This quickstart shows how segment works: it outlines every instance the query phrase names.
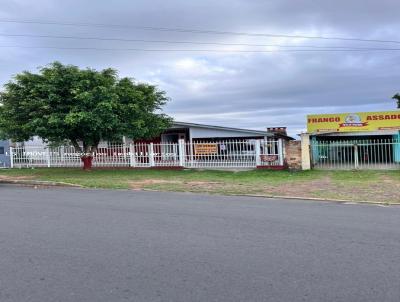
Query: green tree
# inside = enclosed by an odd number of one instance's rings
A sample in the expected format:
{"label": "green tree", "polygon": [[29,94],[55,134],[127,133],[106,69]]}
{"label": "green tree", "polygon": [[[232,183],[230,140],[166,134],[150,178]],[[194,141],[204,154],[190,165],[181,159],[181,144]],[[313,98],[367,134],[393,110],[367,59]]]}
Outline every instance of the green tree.
{"label": "green tree", "polygon": [[398,93],[396,94],[392,97],[392,98],[396,100],[397,100],[397,108],[399,108],[400,110],[400,94]]}
{"label": "green tree", "polygon": [[0,93],[0,132],[4,138],[9,138],[15,141],[25,141],[30,139],[34,136],[38,136],[48,143],[55,144],[71,143],[80,153],[85,169],[90,169],[93,156],[101,140],[112,141],[120,141],[125,136],[134,139],[152,138],[160,134],[171,122],[171,118],[160,112],[161,108],[168,100],[164,91],[158,90],[155,86],[136,82],[129,78],[119,78],[116,71],[112,69],[106,69],[99,71],[91,69],[81,69],[72,65],[64,65],[58,62],[54,62],[43,68],[39,69],[39,73],[24,72],[17,75],[4,86],[4,91]]}

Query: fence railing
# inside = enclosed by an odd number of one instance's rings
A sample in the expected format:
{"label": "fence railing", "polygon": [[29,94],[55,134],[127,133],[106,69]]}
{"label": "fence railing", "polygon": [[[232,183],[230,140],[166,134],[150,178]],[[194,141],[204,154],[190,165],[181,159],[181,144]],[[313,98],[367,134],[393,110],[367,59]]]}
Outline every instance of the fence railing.
{"label": "fence railing", "polygon": [[[133,143],[128,145],[120,144],[112,144],[105,147],[100,147],[93,155],[93,167],[176,167],[199,168],[253,168],[259,166],[284,166],[283,141],[279,140],[244,140],[204,141],[186,142],[181,140],[177,143]],[[49,147],[45,146],[22,146],[11,149],[11,167],[81,167],[81,154],[72,146]]]}
{"label": "fence railing", "polygon": [[400,140],[396,139],[371,139],[369,140],[328,141],[323,141],[313,142],[311,145],[311,155],[314,168],[321,169],[400,169]]}

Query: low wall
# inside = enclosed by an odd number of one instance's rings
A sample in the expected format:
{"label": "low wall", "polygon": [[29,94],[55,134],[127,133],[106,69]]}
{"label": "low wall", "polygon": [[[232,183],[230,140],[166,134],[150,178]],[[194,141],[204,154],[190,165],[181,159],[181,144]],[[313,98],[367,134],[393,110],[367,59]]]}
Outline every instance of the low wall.
{"label": "low wall", "polygon": [[287,167],[291,170],[301,170],[302,168],[302,150],[301,143],[300,139],[295,141],[287,141],[285,147],[285,151],[286,163]]}

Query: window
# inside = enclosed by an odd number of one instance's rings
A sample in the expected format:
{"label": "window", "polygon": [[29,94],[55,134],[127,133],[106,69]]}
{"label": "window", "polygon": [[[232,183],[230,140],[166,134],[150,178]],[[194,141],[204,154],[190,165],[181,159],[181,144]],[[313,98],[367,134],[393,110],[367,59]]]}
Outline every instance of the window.
{"label": "window", "polygon": [[4,148],[5,147],[0,146],[0,155],[4,155],[4,150],[5,152]]}

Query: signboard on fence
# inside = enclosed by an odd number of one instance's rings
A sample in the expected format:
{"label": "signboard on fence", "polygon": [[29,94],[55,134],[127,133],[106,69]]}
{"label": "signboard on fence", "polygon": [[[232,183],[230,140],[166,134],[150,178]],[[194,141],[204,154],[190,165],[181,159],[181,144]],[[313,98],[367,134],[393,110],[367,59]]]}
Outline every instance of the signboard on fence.
{"label": "signboard on fence", "polygon": [[367,131],[392,130],[400,130],[400,110],[396,111],[378,112],[339,113],[341,114],[325,114],[307,115],[307,132],[311,133],[326,132],[344,132]]}
{"label": "signboard on fence", "polygon": [[215,143],[195,143],[194,146],[194,151],[195,155],[206,155],[217,154],[218,152],[218,145]]}
{"label": "signboard on fence", "polygon": [[261,155],[260,157],[262,162],[273,162],[278,160],[278,155]]}

